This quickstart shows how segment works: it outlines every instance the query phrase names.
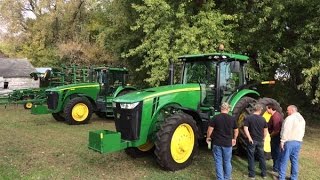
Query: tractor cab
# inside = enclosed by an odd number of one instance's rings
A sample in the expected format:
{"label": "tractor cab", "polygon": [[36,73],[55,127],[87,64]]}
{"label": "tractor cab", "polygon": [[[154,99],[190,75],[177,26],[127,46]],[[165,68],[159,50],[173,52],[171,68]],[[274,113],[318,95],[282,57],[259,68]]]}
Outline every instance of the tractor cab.
{"label": "tractor cab", "polygon": [[222,101],[226,101],[232,94],[236,92],[239,87],[243,86],[246,82],[244,70],[244,66],[248,60],[247,56],[236,55],[232,54],[210,54],[192,55],[182,56],[178,58],[183,62],[183,66],[181,82],[182,84],[199,83],[201,91],[200,107],[202,110],[211,109],[213,108],[215,111],[219,111],[219,106]]}
{"label": "tractor cab", "polygon": [[128,72],[125,68],[112,68],[105,67],[101,68],[95,68],[95,72],[93,76],[95,78],[96,78],[100,86],[99,96],[113,96],[118,87],[123,86],[127,85],[126,84]]}
{"label": "tractor cab", "polygon": [[102,68],[98,68],[97,67],[95,76],[97,77],[97,82],[98,82],[100,86],[100,90],[98,94],[96,102],[98,112],[99,111],[102,117],[104,114],[108,117],[113,117],[112,105],[112,101],[114,97],[121,95],[125,92],[131,91],[135,89],[133,88],[126,89],[127,82],[128,70],[125,68],[115,68],[106,67]]}

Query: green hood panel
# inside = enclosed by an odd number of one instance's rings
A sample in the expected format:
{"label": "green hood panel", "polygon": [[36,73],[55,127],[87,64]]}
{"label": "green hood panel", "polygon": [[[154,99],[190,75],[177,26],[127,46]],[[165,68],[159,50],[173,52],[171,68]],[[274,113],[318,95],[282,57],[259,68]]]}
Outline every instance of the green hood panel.
{"label": "green hood panel", "polygon": [[99,83],[80,83],[78,84],[73,84],[60,86],[48,89],[45,91],[61,91],[71,89],[83,88],[92,87],[99,87]]}
{"label": "green hood panel", "polygon": [[123,102],[132,103],[137,102],[148,99],[160,96],[162,96],[175,93],[191,91],[200,91],[200,85],[198,84],[179,84],[175,85],[171,85],[158,87],[151,88],[136,92],[128,94],[118,97],[114,99],[114,102]]}

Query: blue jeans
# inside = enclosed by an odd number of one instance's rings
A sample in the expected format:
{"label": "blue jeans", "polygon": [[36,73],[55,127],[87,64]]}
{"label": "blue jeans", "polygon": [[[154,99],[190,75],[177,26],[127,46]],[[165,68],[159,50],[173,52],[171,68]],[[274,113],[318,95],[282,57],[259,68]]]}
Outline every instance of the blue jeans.
{"label": "blue jeans", "polygon": [[230,180],[231,178],[232,167],[231,163],[232,153],[232,147],[226,147],[214,145],[212,150],[215,162],[216,178],[218,180]]}
{"label": "blue jeans", "polygon": [[286,175],[287,163],[290,158],[291,164],[291,180],[297,180],[298,178],[298,166],[299,154],[301,147],[301,142],[299,141],[286,141],[284,145],[284,150],[282,151],[281,152],[280,167],[279,176],[279,180],[285,180]]}
{"label": "blue jeans", "polygon": [[275,172],[279,172],[280,162],[280,152],[281,154],[280,147],[280,135],[278,135],[276,136],[271,138],[271,154],[273,161],[273,171]]}
{"label": "blue jeans", "polygon": [[264,177],[266,176],[266,164],[264,154],[264,142],[254,141],[253,140],[253,144],[249,143],[248,143],[247,147],[248,165],[248,169],[249,173],[248,176],[251,177],[255,177],[255,153],[256,151],[257,158],[259,161],[259,163],[261,171],[261,176]]}

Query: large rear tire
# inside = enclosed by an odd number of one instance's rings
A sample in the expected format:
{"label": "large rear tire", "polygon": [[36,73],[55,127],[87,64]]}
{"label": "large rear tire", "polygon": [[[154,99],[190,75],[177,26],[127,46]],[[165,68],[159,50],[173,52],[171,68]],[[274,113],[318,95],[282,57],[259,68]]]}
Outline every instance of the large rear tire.
{"label": "large rear tire", "polygon": [[71,99],[67,105],[65,106],[64,111],[66,122],[71,125],[74,125],[87,124],[89,121],[93,112],[93,108],[91,103],[87,98],[83,97],[77,97],[72,99]]}
{"label": "large rear tire", "polygon": [[[271,98],[262,98],[258,100],[256,100],[250,97],[242,97],[235,106],[233,110],[233,114],[236,118],[238,127],[239,129],[239,134],[237,142],[237,150],[238,154],[242,155],[246,154],[247,140],[247,138],[245,134],[243,129],[244,121],[245,117],[253,113],[253,106],[257,103],[263,105],[263,109],[261,115],[265,118],[267,122],[269,121],[271,116],[270,114],[266,112],[266,105],[270,103],[274,104],[276,106],[276,110],[282,114],[283,114],[282,109],[277,101]],[[265,158],[270,160],[271,156],[270,141],[270,137],[266,137],[265,142],[264,151],[265,149]]]}
{"label": "large rear tire", "polygon": [[233,110],[233,114],[236,119],[237,123],[236,121],[239,131],[239,133],[237,141],[236,149],[238,154],[240,155],[244,155],[246,154],[247,142],[247,138],[243,129],[245,117],[253,113],[253,106],[256,102],[257,101],[253,98],[249,97],[242,97],[235,106]]}
{"label": "large rear tire", "polygon": [[182,169],[188,166],[192,163],[193,158],[198,149],[198,129],[196,123],[190,115],[183,113],[178,113],[171,116],[165,119],[156,135],[155,148],[155,154],[157,158],[157,161],[161,167],[167,170],[173,171]]}
{"label": "large rear tire", "polygon": [[[259,99],[258,103],[262,104],[264,107],[262,113],[262,114],[265,113],[266,109],[266,105],[270,104],[274,104],[275,107],[277,112],[279,112],[283,117],[283,114],[284,116],[283,111],[280,105],[275,99],[265,97],[260,99]],[[269,119],[265,119],[268,121],[269,121],[270,117]]]}
{"label": "large rear tire", "polygon": [[[261,114],[266,120],[268,123],[271,117],[271,113],[270,115],[266,110],[266,105],[271,104],[273,104],[275,107],[277,112],[279,112],[283,117],[283,112],[281,107],[279,103],[275,100],[271,98],[263,98],[259,99],[258,103],[263,105],[263,110]],[[269,133],[265,139],[264,149],[265,151],[265,158],[268,160],[272,158],[271,155],[271,139]]]}

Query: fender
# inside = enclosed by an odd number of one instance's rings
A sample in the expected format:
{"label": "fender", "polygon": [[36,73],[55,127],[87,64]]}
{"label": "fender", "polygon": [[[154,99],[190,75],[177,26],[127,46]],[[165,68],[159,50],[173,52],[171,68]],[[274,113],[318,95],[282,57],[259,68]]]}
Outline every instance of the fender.
{"label": "fender", "polygon": [[114,98],[118,96],[118,94],[122,92],[124,90],[132,90],[137,91],[137,89],[135,87],[131,86],[119,86],[116,90],[113,95]]}
{"label": "fender", "polygon": [[[175,110],[180,110],[189,115],[193,117],[193,118],[196,122],[196,123],[200,128],[202,125],[202,123],[201,118],[199,114],[196,110],[182,107],[180,104],[176,103],[167,103],[169,104],[164,104],[164,105],[158,108],[152,117],[152,122],[150,128],[151,126],[149,133],[148,133],[150,137],[151,134],[151,138],[153,142],[155,139],[155,134],[157,130],[156,127],[157,122],[159,122],[162,120],[158,120],[159,115],[163,109],[165,109],[170,107],[174,108],[170,111]],[[171,112],[167,114],[171,114],[174,112]],[[166,118],[165,116],[164,118]],[[201,137],[200,135],[199,137]],[[200,131],[199,132],[200,134]]]}
{"label": "fender", "polygon": [[230,112],[232,112],[234,108],[234,107],[242,97],[246,96],[255,97],[260,97],[260,94],[256,91],[248,89],[244,89],[240,91],[239,92],[232,96],[231,100],[229,100],[229,104],[230,104],[232,108],[231,107]]}

